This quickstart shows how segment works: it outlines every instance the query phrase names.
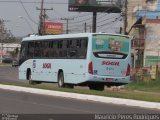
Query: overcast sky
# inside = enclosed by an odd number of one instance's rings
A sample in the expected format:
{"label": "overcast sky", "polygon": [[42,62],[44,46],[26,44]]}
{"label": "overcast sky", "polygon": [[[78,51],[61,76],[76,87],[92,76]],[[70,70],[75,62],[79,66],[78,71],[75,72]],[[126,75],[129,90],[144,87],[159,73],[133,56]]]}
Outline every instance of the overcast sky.
{"label": "overcast sky", "polygon": [[[36,33],[37,33],[38,29],[39,17],[40,11],[36,10],[36,6],[40,8],[40,3],[36,3],[41,1],[41,0],[0,0],[0,19],[6,20],[6,26],[7,30],[11,30],[14,36],[25,36],[29,34]],[[74,18],[74,20],[70,22],[69,26],[72,33],[77,32],[84,32],[84,24],[86,21],[88,28],[87,26],[87,30],[89,33],[92,20],[92,13],[82,12],[84,13],[74,12],[68,12],[68,0],[44,0],[45,2],[44,7],[47,8],[52,8],[55,10],[51,11],[47,11],[47,15],[49,16],[49,20],[56,22],[60,22],[64,23],[64,29],[66,28],[65,25],[66,27],[65,21],[61,21],[60,18]],[[97,32],[118,32],[119,28],[122,24],[123,23],[119,22],[121,18],[119,14],[98,13],[97,22]],[[20,18],[19,16],[23,17],[24,18]],[[32,2],[30,3],[25,3],[27,2]],[[24,2],[22,3],[20,1]]]}

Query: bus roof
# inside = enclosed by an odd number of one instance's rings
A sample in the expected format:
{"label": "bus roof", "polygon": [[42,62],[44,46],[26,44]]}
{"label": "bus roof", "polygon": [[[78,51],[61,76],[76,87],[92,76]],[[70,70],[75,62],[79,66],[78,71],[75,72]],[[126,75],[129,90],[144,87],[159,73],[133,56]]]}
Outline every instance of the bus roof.
{"label": "bus roof", "polygon": [[106,33],[79,33],[75,34],[68,34],[54,35],[48,35],[42,36],[36,35],[32,35],[28,37],[23,38],[22,42],[23,41],[38,40],[51,39],[55,39],[62,38],[60,39],[67,38],[73,38],[88,37],[94,35],[113,35],[127,37],[129,38],[129,36],[120,34]]}

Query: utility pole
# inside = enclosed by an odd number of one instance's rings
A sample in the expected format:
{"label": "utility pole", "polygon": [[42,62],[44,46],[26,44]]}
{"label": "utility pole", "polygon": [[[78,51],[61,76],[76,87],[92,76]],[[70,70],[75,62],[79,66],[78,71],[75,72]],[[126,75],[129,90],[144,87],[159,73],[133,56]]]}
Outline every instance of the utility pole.
{"label": "utility pole", "polygon": [[39,19],[40,18],[39,28],[38,33],[39,31],[39,35],[43,35],[43,20],[44,22],[43,17],[43,10],[44,0],[42,0],[41,5],[41,9],[36,8],[38,9],[36,10],[41,10],[40,13]]}
{"label": "utility pole", "polygon": [[127,34],[127,30],[126,32],[128,24],[127,19],[127,10],[128,6],[127,8],[128,2],[128,0],[125,0],[124,5],[122,10],[123,22],[124,20],[123,33],[126,34]]}
{"label": "utility pole", "polygon": [[84,28],[85,34],[87,31],[87,23],[85,21]]}
{"label": "utility pole", "polygon": [[70,20],[74,20],[74,18],[61,18],[61,20],[65,20],[66,22],[67,27],[66,28],[66,34],[69,34],[69,22]]}
{"label": "utility pole", "polygon": [[35,9],[40,10],[40,14],[39,19],[40,17],[39,28],[38,29],[39,35],[45,35],[46,34],[45,31],[45,24],[44,24],[46,16],[46,11],[49,10],[53,10],[53,8],[49,9],[44,8],[44,0],[42,0],[41,4],[41,8],[40,9],[38,8]]}
{"label": "utility pole", "polygon": [[87,25],[86,21],[84,24],[84,32],[86,33],[87,32],[87,28],[89,28],[89,32],[92,32],[92,25]]}
{"label": "utility pole", "polygon": [[97,19],[96,21],[97,17],[97,12],[93,12],[93,16],[92,27],[92,32],[95,33],[96,33],[96,25],[97,21],[96,23]]}

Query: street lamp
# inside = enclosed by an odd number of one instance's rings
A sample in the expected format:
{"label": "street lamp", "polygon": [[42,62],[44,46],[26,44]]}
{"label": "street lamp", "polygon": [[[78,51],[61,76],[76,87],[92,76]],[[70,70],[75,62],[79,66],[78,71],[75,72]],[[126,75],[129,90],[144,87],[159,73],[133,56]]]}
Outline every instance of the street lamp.
{"label": "street lamp", "polygon": [[24,17],[22,16],[17,16],[21,19],[24,19],[26,22],[28,26],[29,26],[33,33],[35,33],[35,32],[28,20]]}

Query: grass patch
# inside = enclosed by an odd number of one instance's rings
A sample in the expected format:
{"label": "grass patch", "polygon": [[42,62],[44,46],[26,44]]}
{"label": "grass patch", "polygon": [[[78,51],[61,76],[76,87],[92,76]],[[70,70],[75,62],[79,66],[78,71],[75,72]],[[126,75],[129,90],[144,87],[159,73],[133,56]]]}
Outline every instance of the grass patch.
{"label": "grass patch", "polygon": [[[122,89],[118,91],[114,91],[110,89],[107,88],[105,91],[99,91],[91,90],[80,88],[71,89],[65,88],[60,88],[51,84],[49,85],[47,84],[31,85],[24,83],[0,83],[0,84],[11,85],[26,87],[32,88],[36,88],[48,90],[60,91],[74,93],[86,94],[91,95],[95,95],[108,97],[121,98],[130,99],[146,101],[155,102],[160,102],[160,93],[144,92],[139,91],[135,91],[136,85],[134,85],[134,83],[129,84],[127,87],[127,89]],[[142,83],[138,86],[142,86],[144,83],[142,85]],[[156,89],[157,91],[157,88]]]}
{"label": "grass patch", "polygon": [[154,92],[159,93],[160,91],[160,80],[152,81],[154,80],[150,81],[146,81],[148,82],[142,81],[133,82],[127,85],[126,89],[129,90],[137,90],[147,92]]}

